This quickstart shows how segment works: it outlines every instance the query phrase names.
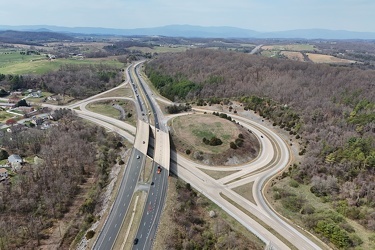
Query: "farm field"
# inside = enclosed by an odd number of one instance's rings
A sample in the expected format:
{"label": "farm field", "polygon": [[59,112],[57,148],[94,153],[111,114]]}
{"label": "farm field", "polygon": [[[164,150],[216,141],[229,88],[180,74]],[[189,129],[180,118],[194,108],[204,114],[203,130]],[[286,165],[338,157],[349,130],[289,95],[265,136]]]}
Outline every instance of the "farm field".
{"label": "farm field", "polygon": [[5,74],[43,74],[51,71],[58,70],[62,65],[69,64],[81,64],[79,65],[86,64],[106,64],[115,65],[120,67],[124,64],[114,60],[92,60],[86,59],[82,60],[72,59],[56,59],[52,61],[45,59],[42,60],[34,61],[29,61],[17,62],[17,61],[10,63],[6,66],[0,67],[0,73]]}
{"label": "farm field", "polygon": [[185,46],[167,47],[169,46],[156,46],[152,48],[148,47],[138,47],[135,46],[127,48],[130,50],[138,50],[144,53],[159,53],[176,52],[183,52],[187,50],[187,47]]}
{"label": "farm field", "polygon": [[285,56],[289,59],[292,60],[299,61],[303,62],[304,61],[304,57],[302,53],[301,52],[291,51],[281,51],[280,54]]}
{"label": "farm field", "polygon": [[338,63],[347,64],[354,63],[357,61],[351,60],[343,59],[328,55],[320,54],[306,53],[306,54],[311,61],[315,63]]}
{"label": "farm field", "polygon": [[274,50],[263,50],[261,53],[262,56],[269,57],[279,57],[280,55],[280,51]]}
{"label": "farm field", "polygon": [[316,47],[314,45],[306,44],[288,44],[284,45],[267,45],[260,47],[264,50],[272,50],[285,51],[283,50],[292,51],[317,51]]}

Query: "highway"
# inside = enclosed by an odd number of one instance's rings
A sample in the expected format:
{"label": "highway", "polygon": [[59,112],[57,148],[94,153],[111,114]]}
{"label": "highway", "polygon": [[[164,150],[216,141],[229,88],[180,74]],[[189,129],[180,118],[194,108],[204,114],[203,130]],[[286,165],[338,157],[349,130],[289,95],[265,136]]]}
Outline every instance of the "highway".
{"label": "highway", "polygon": [[[156,104],[155,100],[150,97],[151,93],[145,88],[145,84],[141,78],[139,77],[138,68],[140,64],[135,66],[135,74],[137,78],[139,86],[141,87],[151,109],[154,119],[155,125],[152,130],[154,135],[155,140],[153,160],[153,164],[152,169],[153,169],[152,180],[153,185],[150,186],[140,224],[135,238],[138,239],[138,243],[132,247],[135,249],[152,249],[153,241],[155,237],[161,214],[163,210],[167,192],[170,160],[170,153],[169,134],[166,130],[166,127],[161,124],[158,117],[164,117],[160,109]],[[157,170],[158,166],[162,169],[158,175]]]}
{"label": "highway", "polygon": [[[110,212],[98,237],[93,246],[93,249],[112,249],[118,237],[119,232],[123,224],[124,219],[129,210],[129,206],[133,197],[134,192],[139,180],[140,173],[143,169],[146,155],[149,135],[148,128],[142,120],[137,123],[137,132],[133,127],[126,123],[112,118],[91,112],[86,109],[87,104],[92,101],[107,100],[111,98],[100,98],[100,95],[96,95],[96,99],[92,98],[87,99],[78,103],[73,104],[72,107],[79,106],[81,110],[76,112],[81,115],[90,116],[103,122],[113,124],[120,128],[137,134],[133,141],[134,145],[133,152],[128,162],[123,175],[122,178],[120,187],[114,203],[111,208]],[[134,85],[132,83],[132,88],[138,101],[139,106],[137,106],[138,113],[138,117],[143,117],[142,113],[141,113],[144,108]],[[129,74],[129,68],[125,71]],[[128,79],[130,79],[130,75],[128,75]],[[114,98],[118,100],[122,98]]]}
{"label": "highway", "polygon": [[[160,99],[154,95],[139,75],[139,63],[126,69],[128,81],[120,85],[119,87],[129,83],[129,79],[134,92],[138,116],[137,129],[119,120],[87,111],[85,107],[89,102],[100,100],[98,95],[65,107],[68,108],[80,107],[80,110],[75,110],[78,115],[118,133],[134,144],[134,148],[123,176],[120,189],[103,228],[94,244],[93,249],[112,249],[125,215],[129,209],[129,205],[138,181],[146,157],[153,157],[153,170],[152,179],[153,185],[149,184],[147,198],[136,236],[138,242],[132,249],[151,249],[165,201],[168,184],[169,169],[214,202],[267,244],[270,249],[290,249],[290,244],[299,249],[320,249],[320,247],[282,219],[268,206],[263,196],[263,188],[268,179],[287,166],[290,158],[288,146],[276,133],[266,127],[247,118],[238,115],[228,114],[246,128],[250,129],[258,138],[261,144],[261,151],[258,157],[249,163],[233,167],[212,167],[193,162],[170,150],[167,121],[177,115],[164,116],[157,104],[155,98],[164,102],[169,103],[164,99]],[[255,203],[251,202],[232,190],[232,189],[248,183],[253,183],[253,196]],[[201,169],[224,171],[239,171],[217,180],[204,173]],[[153,155],[147,156],[150,137],[156,138],[152,140]],[[266,224],[290,243],[288,243],[265,228]],[[151,126],[148,114],[153,115],[155,124]],[[194,112],[204,112],[211,113],[211,110],[195,109]],[[161,173],[157,175],[156,170],[159,165],[162,169]],[[248,215],[253,214],[257,219]],[[122,99],[117,96],[113,99]],[[132,73],[135,77],[133,80]]]}
{"label": "highway", "polygon": [[[118,236],[118,233],[122,226],[122,223],[127,212],[136,186],[139,178],[140,172],[142,168],[142,162],[144,161],[144,157],[139,151],[135,149],[132,156],[129,161],[123,177],[121,183],[116,199],[112,207],[103,229],[100,233],[98,238],[93,248],[94,249],[112,249],[115,242]],[[141,156],[138,160],[136,156],[137,155]]]}

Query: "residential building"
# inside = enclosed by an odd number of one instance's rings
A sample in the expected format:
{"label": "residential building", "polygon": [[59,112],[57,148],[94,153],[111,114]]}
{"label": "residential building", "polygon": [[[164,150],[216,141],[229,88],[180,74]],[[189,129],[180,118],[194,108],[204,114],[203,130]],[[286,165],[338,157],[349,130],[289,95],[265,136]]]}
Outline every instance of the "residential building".
{"label": "residential building", "polygon": [[8,176],[8,170],[4,168],[0,168],[0,179],[7,178]]}

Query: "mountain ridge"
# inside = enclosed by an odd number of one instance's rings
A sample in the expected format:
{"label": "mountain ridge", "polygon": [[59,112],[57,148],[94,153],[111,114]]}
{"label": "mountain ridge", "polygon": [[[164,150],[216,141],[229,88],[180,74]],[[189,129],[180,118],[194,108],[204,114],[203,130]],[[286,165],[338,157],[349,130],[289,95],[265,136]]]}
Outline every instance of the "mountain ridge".
{"label": "mountain ridge", "polygon": [[159,36],[182,37],[221,38],[244,38],[291,39],[295,38],[302,39],[363,39],[370,40],[375,39],[375,32],[361,32],[342,30],[316,29],[299,29],[282,31],[266,32],[261,32],[249,29],[239,28],[227,26],[206,26],[184,25],[170,25],[157,27],[147,28],[121,29],[115,28],[87,27],[69,27],[46,25],[22,25],[16,26],[0,25],[0,30],[33,31],[41,30],[45,32],[75,33],[89,35],[108,35],[131,36]]}

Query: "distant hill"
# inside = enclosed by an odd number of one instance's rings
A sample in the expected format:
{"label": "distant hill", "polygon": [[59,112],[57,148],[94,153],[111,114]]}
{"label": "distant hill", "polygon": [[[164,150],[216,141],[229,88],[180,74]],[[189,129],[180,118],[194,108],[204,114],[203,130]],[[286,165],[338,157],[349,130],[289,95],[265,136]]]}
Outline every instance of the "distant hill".
{"label": "distant hill", "polygon": [[67,40],[71,41],[76,39],[69,35],[53,32],[46,32],[44,28],[43,31],[16,31],[12,30],[0,31],[0,42],[9,43],[15,43],[33,45],[37,45],[42,42],[61,41]]}
{"label": "distant hill", "polygon": [[259,32],[252,30],[225,26],[219,27],[207,27],[187,25],[170,25],[161,27],[129,29],[120,29],[89,27],[66,27],[42,25],[30,26],[4,26],[0,25],[0,30],[36,31],[44,31],[68,33],[90,34],[95,35],[100,35],[143,36],[155,36],[183,37],[220,38],[283,38],[287,39],[291,38],[314,39],[375,39],[375,32],[357,32],[341,30],[313,29],[305,29],[284,31],[272,32]]}

